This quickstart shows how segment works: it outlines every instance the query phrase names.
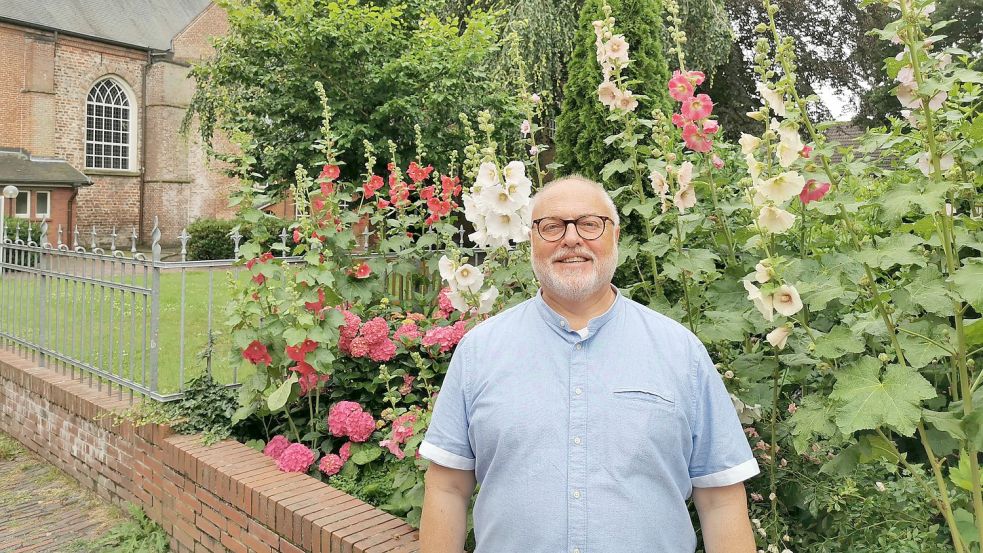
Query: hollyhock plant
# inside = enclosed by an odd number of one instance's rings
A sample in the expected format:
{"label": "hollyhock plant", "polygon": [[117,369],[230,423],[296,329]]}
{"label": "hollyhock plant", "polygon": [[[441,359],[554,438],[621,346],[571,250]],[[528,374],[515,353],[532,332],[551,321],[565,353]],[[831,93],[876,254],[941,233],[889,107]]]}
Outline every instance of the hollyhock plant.
{"label": "hollyhock plant", "polygon": [[300,443],[291,443],[276,459],[276,465],[281,471],[306,473],[314,462],[315,458],[315,454],[311,449]]}
{"label": "hollyhock plant", "polygon": [[805,205],[811,202],[822,200],[828,192],[831,186],[829,182],[820,183],[815,179],[809,179],[803,187],[799,195],[801,202]]}
{"label": "hollyhock plant", "polygon": [[272,363],[272,358],[269,354],[267,347],[257,340],[253,340],[243,351],[241,356],[255,365],[265,364],[263,365],[268,365]]}

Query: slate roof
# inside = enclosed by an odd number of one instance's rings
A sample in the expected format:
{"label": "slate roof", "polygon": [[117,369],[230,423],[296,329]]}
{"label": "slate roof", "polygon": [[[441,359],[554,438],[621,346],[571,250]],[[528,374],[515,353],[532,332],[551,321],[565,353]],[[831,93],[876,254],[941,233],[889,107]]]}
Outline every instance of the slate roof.
{"label": "slate roof", "polygon": [[206,0],[0,0],[0,20],[24,24],[146,49],[169,50],[173,38],[203,12],[212,1]]}
{"label": "slate roof", "polygon": [[84,186],[92,184],[91,180],[64,160],[52,158],[42,158],[30,156],[26,150],[18,149],[0,148],[0,184],[13,184],[23,186],[72,187]]}

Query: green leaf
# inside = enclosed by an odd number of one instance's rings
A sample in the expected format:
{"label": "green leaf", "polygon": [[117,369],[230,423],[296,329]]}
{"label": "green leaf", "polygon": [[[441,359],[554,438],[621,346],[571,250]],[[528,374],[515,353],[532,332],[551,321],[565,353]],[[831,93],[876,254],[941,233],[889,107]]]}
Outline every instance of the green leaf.
{"label": "green leaf", "polygon": [[913,368],[890,364],[881,379],[881,363],[873,357],[864,357],[839,374],[830,397],[842,403],[836,413],[836,425],[845,433],[887,426],[902,435],[910,436],[914,433],[916,425],[921,418],[920,401],[936,397],[935,388]]}
{"label": "green leaf", "polygon": [[979,452],[983,443],[983,412],[979,409],[974,409],[969,415],[962,420],[960,429],[965,432],[965,437],[974,447]]}
{"label": "green leaf", "polygon": [[965,259],[962,267],[956,270],[949,280],[952,284],[954,289],[962,299],[971,305],[979,312],[983,312],[983,258],[973,258]]}
{"label": "green leaf", "polygon": [[924,244],[924,240],[916,235],[908,233],[903,233],[890,236],[879,241],[873,246],[867,246],[863,250],[850,254],[858,260],[870,266],[886,270],[898,265],[914,265],[923,266],[927,263],[921,254],[911,251],[917,246]]}
{"label": "green leaf", "polygon": [[720,311],[712,310],[704,313],[705,317],[710,324],[701,325],[699,331],[699,335],[702,340],[706,342],[727,341],[740,341],[744,339],[748,330],[749,324],[744,318],[742,313],[733,311]]}
{"label": "green leaf", "polygon": [[298,376],[296,372],[291,372],[290,376],[267,398],[267,405],[271,412],[276,412],[283,408],[286,404],[291,394],[293,384],[298,383]]}
{"label": "green leaf", "polygon": [[351,449],[352,454],[351,459],[356,465],[364,465],[378,458],[382,455],[382,449],[377,445],[373,443],[353,443]]}
{"label": "green leaf", "polygon": [[914,279],[903,289],[898,291],[899,294],[906,294],[909,300],[921,307],[927,312],[942,316],[952,315],[953,305],[942,279],[942,275],[934,265],[928,265],[918,270]]}
{"label": "green leaf", "polygon": [[910,212],[912,206],[918,206],[924,214],[934,213],[942,208],[945,191],[945,187],[930,188],[924,191],[919,190],[917,183],[913,182],[899,185],[889,193],[879,196],[879,203],[887,221],[897,221]]}
{"label": "green leaf", "polygon": [[859,463],[868,463],[880,460],[886,460],[896,465],[900,460],[896,452],[896,446],[880,435],[876,434],[865,434],[858,443],[860,452]]}
{"label": "green leaf", "polygon": [[899,327],[898,340],[902,347],[909,365],[917,369],[924,367],[936,359],[942,358],[950,354],[946,350],[933,343],[927,341],[921,337],[908,334],[905,330],[927,337],[938,343],[947,344],[949,340],[947,332],[951,329],[939,320],[922,319],[913,323],[907,324]]}
{"label": "green leaf", "polygon": [[259,439],[253,439],[245,442],[246,446],[257,451],[262,452],[266,445],[264,441]]}
{"label": "green leaf", "polygon": [[792,427],[793,445],[797,453],[806,453],[810,444],[815,437],[828,437],[837,434],[838,430],[833,421],[836,404],[817,395],[811,395],[804,398],[801,404],[789,420]]}
{"label": "green leaf", "polygon": [[923,419],[937,429],[944,432],[957,439],[964,439],[966,435],[961,425],[961,421],[951,412],[946,411],[942,412],[938,412],[927,409],[923,409],[922,414]]}
{"label": "green leaf", "polygon": [[[950,463],[949,470],[949,476],[951,481],[959,488],[969,491],[973,490],[971,475],[971,468],[969,458],[966,451],[960,451],[958,467],[954,468]],[[979,476],[982,484],[983,482],[983,471],[982,470]]]}
{"label": "green leaf", "polygon": [[964,327],[965,336],[968,348],[975,348],[983,345],[983,323],[981,323],[982,319],[977,319],[973,320],[967,320]]}
{"label": "green leaf", "polygon": [[283,333],[283,337],[289,346],[295,346],[303,342],[308,337],[306,329],[295,327],[289,327]]}
{"label": "green leaf", "polygon": [[827,359],[835,359],[850,353],[858,354],[863,352],[865,348],[864,342],[860,337],[855,335],[850,329],[844,326],[836,326],[827,334],[816,339],[816,348],[814,354],[819,357]]}

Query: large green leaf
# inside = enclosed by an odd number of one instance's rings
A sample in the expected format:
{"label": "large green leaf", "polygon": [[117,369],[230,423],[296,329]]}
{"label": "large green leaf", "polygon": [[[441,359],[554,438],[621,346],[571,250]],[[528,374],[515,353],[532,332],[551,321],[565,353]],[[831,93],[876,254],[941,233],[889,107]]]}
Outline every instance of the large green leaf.
{"label": "large green leaf", "polygon": [[276,412],[283,408],[286,404],[291,394],[293,384],[298,383],[298,374],[292,371],[290,375],[267,399],[267,405],[271,412]]}
{"label": "large green leaf", "polygon": [[743,317],[742,313],[731,311],[713,311],[704,312],[704,316],[707,322],[701,325],[699,329],[699,335],[702,340],[706,342],[727,341],[740,341],[744,339],[749,326],[749,324]]}
{"label": "large green leaf", "polygon": [[792,426],[793,445],[797,453],[806,453],[810,443],[815,437],[829,437],[839,432],[834,422],[835,403],[828,401],[816,395],[811,395],[806,397],[791,418],[790,422]]}
{"label": "large green leaf", "polygon": [[983,312],[983,258],[972,258],[964,260],[963,266],[955,271],[949,280],[960,297],[979,312]]}
{"label": "large green leaf", "polygon": [[836,326],[827,334],[816,339],[816,348],[814,354],[819,357],[827,359],[835,359],[850,353],[858,354],[863,352],[865,348],[864,341],[851,330],[844,326]]}
{"label": "large green leaf", "polygon": [[898,265],[914,265],[923,266],[927,263],[920,252],[911,251],[917,246],[924,244],[924,240],[915,234],[903,233],[890,236],[879,241],[873,246],[867,246],[862,250],[852,254],[857,260],[870,266],[886,270]]}
{"label": "large green leaf", "polygon": [[928,265],[918,270],[914,279],[904,287],[904,291],[910,300],[928,312],[941,316],[948,316],[952,314],[953,306],[949,293],[944,284],[942,275],[934,265]]}
{"label": "large green leaf", "polygon": [[[909,364],[914,368],[918,369],[926,366],[934,360],[942,358],[950,354],[944,349],[940,347],[935,343],[945,344],[949,342],[948,332],[952,329],[939,319],[932,320],[923,319],[913,323],[907,324],[899,327],[898,341],[901,345]],[[932,342],[928,341],[924,338],[930,338]],[[912,332],[918,335],[911,334],[908,332]]]}
{"label": "large green leaf", "polygon": [[962,428],[960,420],[951,412],[946,411],[942,412],[938,412],[927,409],[923,409],[922,414],[924,420],[939,430],[944,432],[957,439],[964,439],[966,435]]}
{"label": "large green leaf", "polygon": [[918,206],[922,212],[928,214],[936,212],[942,208],[945,191],[945,188],[929,188],[925,190],[920,190],[916,182],[901,184],[889,193],[882,195],[879,201],[884,216],[890,221],[896,221],[908,213],[914,206]]}
{"label": "large green leaf", "polygon": [[920,401],[936,397],[936,390],[922,375],[912,368],[899,365],[889,365],[881,378],[881,363],[873,357],[864,357],[838,375],[831,397],[841,403],[836,415],[836,424],[843,433],[886,426],[902,435],[911,436],[921,417]]}

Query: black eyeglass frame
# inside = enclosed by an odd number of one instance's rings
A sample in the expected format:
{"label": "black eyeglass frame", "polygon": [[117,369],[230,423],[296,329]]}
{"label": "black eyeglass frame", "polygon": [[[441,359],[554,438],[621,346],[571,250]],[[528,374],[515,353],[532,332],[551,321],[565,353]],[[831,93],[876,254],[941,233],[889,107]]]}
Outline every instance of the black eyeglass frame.
{"label": "black eyeglass frame", "polygon": [[[614,220],[609,217],[605,216],[590,214],[586,214],[574,219],[564,219],[552,216],[540,218],[532,221],[533,226],[536,227],[538,233],[541,239],[547,242],[556,242],[562,239],[566,232],[566,228],[573,222],[575,230],[580,238],[587,241],[591,241],[599,239],[604,233],[608,222],[614,224]],[[581,220],[589,217],[594,217],[602,220],[602,230],[598,235],[592,238],[584,237],[581,233],[577,223]],[[549,219],[561,221],[564,225],[564,231],[557,238],[550,240],[543,236],[539,224],[539,222]]]}

